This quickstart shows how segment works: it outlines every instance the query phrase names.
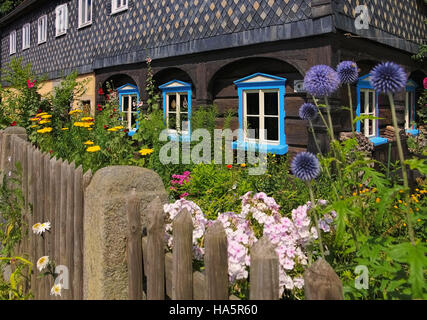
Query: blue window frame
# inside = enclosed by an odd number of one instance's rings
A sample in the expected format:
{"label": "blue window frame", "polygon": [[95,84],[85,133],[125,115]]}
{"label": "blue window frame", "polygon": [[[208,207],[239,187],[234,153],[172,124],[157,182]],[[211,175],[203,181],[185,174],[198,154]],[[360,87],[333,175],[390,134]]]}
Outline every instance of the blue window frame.
{"label": "blue window frame", "polygon": [[[372,86],[370,82],[370,73],[360,78],[357,84],[357,108],[356,113],[358,117],[362,115],[369,115],[374,117],[378,117],[379,112],[378,105],[378,94]],[[360,132],[370,139],[374,146],[377,146],[388,143],[387,138],[381,137],[379,135],[378,119],[374,120],[368,119],[357,122],[356,128],[357,132]]]}
{"label": "blue window frame", "polygon": [[192,84],[177,80],[173,80],[158,87],[162,91],[163,99],[163,109],[164,119],[168,132],[169,137],[173,140],[191,141],[191,110],[192,102],[191,98],[192,92]]}
{"label": "blue window frame", "polygon": [[134,85],[130,84],[126,84],[118,88],[117,90],[119,98],[119,104],[120,118],[124,126],[128,131],[129,136],[132,136],[138,129],[138,122],[137,120],[139,112],[140,112],[138,106],[140,102],[140,98],[138,88]]}
{"label": "blue window frame", "polygon": [[261,73],[256,73],[236,81],[233,83],[237,86],[239,101],[239,129],[238,140],[233,143],[233,148],[243,150],[259,150],[261,144],[266,146],[267,152],[282,155],[288,153],[288,145],[286,144],[285,125],[285,113],[284,104],[286,79],[279,77]]}
{"label": "blue window frame", "polygon": [[405,99],[405,128],[406,132],[412,134],[410,135],[416,136],[419,134],[419,130],[416,129],[415,121],[416,113],[416,91],[417,85],[414,81],[410,80],[409,80],[406,86]]}

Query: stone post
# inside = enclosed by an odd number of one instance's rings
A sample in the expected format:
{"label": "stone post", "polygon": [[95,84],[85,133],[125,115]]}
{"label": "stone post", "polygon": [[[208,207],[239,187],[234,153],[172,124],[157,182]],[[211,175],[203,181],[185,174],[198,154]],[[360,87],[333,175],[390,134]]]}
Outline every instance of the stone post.
{"label": "stone post", "polygon": [[100,169],[95,173],[84,195],[84,269],[83,273],[84,279],[84,299],[109,299],[113,300],[122,299],[129,299],[127,252],[128,220],[127,207],[127,201],[131,194],[139,199],[139,204],[142,227],[140,231],[141,235],[147,220],[145,215],[147,205],[158,196],[164,204],[167,200],[167,194],[161,179],[155,172],[144,168],[131,166],[113,166]]}

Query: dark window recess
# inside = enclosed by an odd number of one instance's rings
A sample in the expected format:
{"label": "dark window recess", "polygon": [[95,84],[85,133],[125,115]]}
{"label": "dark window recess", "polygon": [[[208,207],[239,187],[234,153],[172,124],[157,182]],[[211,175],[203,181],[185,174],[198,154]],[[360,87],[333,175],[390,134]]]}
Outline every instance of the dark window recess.
{"label": "dark window recess", "polygon": [[84,100],[80,103],[82,103],[83,109],[83,113],[88,114],[90,113],[91,105],[91,104],[90,100]]}
{"label": "dark window recess", "polygon": [[250,115],[259,115],[259,93],[247,93],[247,114]]}
{"label": "dark window recess", "polygon": [[267,140],[272,141],[278,141],[279,139],[279,130],[278,125],[279,119],[275,117],[269,117],[265,118],[265,129],[267,132]]}
{"label": "dark window recess", "polygon": [[278,115],[278,93],[276,92],[265,92],[264,95],[264,101],[265,115]]}
{"label": "dark window recess", "polygon": [[249,117],[248,115],[247,120],[248,129],[247,132],[247,137],[250,139],[259,139],[259,129],[260,125],[259,121],[259,117]]}

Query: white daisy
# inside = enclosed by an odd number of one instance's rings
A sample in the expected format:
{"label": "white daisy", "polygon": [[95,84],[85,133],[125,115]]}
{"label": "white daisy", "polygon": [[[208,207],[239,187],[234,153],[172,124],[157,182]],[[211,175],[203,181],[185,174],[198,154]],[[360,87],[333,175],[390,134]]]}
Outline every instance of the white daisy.
{"label": "white daisy", "polygon": [[42,233],[41,232],[41,225],[43,224],[39,223],[37,223],[32,226],[33,233],[38,234]]}
{"label": "white daisy", "polygon": [[46,231],[50,230],[51,226],[51,223],[49,222],[44,222],[46,223],[42,223],[40,226],[40,230],[41,232],[39,233],[42,233]]}
{"label": "white daisy", "polygon": [[59,296],[57,295],[61,296],[62,286],[61,284],[58,284],[54,285],[51,289],[51,290],[50,294],[52,295]]}
{"label": "white daisy", "polygon": [[48,265],[49,261],[49,256],[44,256],[39,259],[38,259],[37,263],[37,267],[39,271],[41,271]]}

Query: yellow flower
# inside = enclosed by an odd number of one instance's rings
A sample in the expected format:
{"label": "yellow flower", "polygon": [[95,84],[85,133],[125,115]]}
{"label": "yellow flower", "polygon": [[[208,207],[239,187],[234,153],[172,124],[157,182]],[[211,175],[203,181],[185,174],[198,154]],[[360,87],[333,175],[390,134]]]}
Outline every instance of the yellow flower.
{"label": "yellow flower", "polygon": [[46,127],[48,128],[44,128],[36,131],[39,133],[48,133],[52,131],[52,128],[50,127]]}
{"label": "yellow flower", "polygon": [[88,128],[88,131],[92,131],[94,129],[92,128]]}
{"label": "yellow flower", "polygon": [[111,128],[106,131],[114,132],[119,131],[115,128]]}
{"label": "yellow flower", "polygon": [[122,126],[117,126],[113,128],[119,130],[121,130],[125,128]]}
{"label": "yellow flower", "polygon": [[381,199],[380,198],[376,198],[376,203],[380,203]]}
{"label": "yellow flower", "polygon": [[42,116],[41,117],[41,118],[46,119],[48,119],[52,117],[52,115],[47,114]]}
{"label": "yellow flower", "polygon": [[407,223],[402,224],[404,225],[404,227],[408,226],[405,224]]}
{"label": "yellow flower", "polygon": [[49,114],[45,112],[42,113],[40,113],[36,114],[36,118],[37,117],[43,116]]}
{"label": "yellow flower", "polygon": [[138,152],[143,156],[148,155],[154,152],[154,150],[152,149],[143,149]]}
{"label": "yellow flower", "polygon": [[30,118],[30,121],[35,122],[35,121],[39,121],[41,119],[37,117],[32,117],[34,118]]}
{"label": "yellow flower", "polygon": [[399,208],[395,205],[394,208],[397,209]]}
{"label": "yellow flower", "polygon": [[89,140],[83,143],[86,145],[92,145],[95,143]]}
{"label": "yellow flower", "polygon": [[60,129],[63,131],[69,130],[69,128],[65,128],[67,127]]}
{"label": "yellow flower", "polygon": [[355,192],[354,191],[353,196],[357,196],[357,193]]}
{"label": "yellow flower", "polygon": [[49,123],[52,121],[47,120],[43,120],[38,123],[43,124]]}
{"label": "yellow flower", "polygon": [[69,113],[69,115],[72,115],[76,113],[80,113],[83,111],[79,109],[73,109],[75,110],[71,110]]}
{"label": "yellow flower", "polygon": [[417,213],[419,210],[419,208],[416,208]]}
{"label": "yellow flower", "polygon": [[85,150],[88,152],[96,152],[101,150],[100,146],[96,145],[96,146],[89,147]]}
{"label": "yellow flower", "polygon": [[243,168],[245,168],[247,165],[244,163],[243,162],[240,166]]}
{"label": "yellow flower", "polygon": [[398,200],[399,203],[402,204],[402,200]]}
{"label": "yellow flower", "polygon": [[417,219],[417,222],[421,222],[421,219]]}
{"label": "yellow flower", "polygon": [[90,121],[95,120],[91,117],[83,117],[82,116],[81,121]]}
{"label": "yellow flower", "polygon": [[38,125],[33,125],[29,128],[34,128],[38,127]]}

